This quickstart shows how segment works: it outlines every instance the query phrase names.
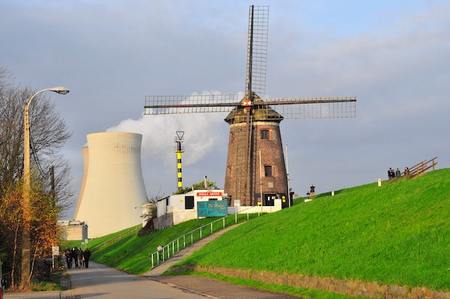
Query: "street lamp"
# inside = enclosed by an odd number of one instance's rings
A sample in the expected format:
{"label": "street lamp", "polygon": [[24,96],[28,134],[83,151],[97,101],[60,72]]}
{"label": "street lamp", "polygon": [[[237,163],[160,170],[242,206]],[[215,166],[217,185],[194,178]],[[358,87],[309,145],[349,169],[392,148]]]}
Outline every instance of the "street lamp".
{"label": "street lamp", "polygon": [[24,130],[24,146],[23,157],[24,161],[23,186],[23,215],[24,221],[22,237],[21,284],[23,289],[29,287],[30,277],[30,249],[31,245],[30,236],[30,224],[31,220],[30,201],[31,180],[30,173],[30,129],[29,108],[31,103],[36,96],[47,91],[49,91],[64,95],[70,91],[66,88],[61,86],[48,88],[37,91],[29,98],[25,104],[23,112]]}

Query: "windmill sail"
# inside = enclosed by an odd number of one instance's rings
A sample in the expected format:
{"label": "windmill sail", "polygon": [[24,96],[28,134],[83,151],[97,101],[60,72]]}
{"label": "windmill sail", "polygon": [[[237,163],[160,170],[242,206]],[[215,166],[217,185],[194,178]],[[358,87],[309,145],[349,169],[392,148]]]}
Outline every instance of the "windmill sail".
{"label": "windmill sail", "polygon": [[[252,105],[262,113],[266,109],[270,114],[271,108],[279,113],[286,119],[314,119],[347,118],[355,117],[356,113],[356,97],[336,97],[285,98],[271,98],[256,102]],[[173,96],[146,96],[146,100],[144,110],[144,115],[156,115],[174,114],[197,113],[228,112],[243,105],[238,94],[203,94],[205,95]]]}
{"label": "windmill sail", "polygon": [[258,6],[250,5],[249,10],[248,39],[247,50],[246,79],[245,90],[245,94],[247,97],[251,97],[251,91],[261,96],[265,96],[266,92],[267,55],[268,39],[269,6]]}
{"label": "windmill sail", "polygon": [[196,113],[224,112],[228,112],[230,111],[239,104],[239,94],[233,94],[204,94],[182,95],[176,95],[172,96],[166,95],[160,95],[146,96],[145,99],[144,114],[147,115],[175,114]]}
{"label": "windmill sail", "polygon": [[355,117],[356,111],[356,98],[335,96],[325,97],[299,98],[267,98],[266,93],[266,84],[269,6],[255,6],[251,5],[249,11],[249,15],[245,94],[195,94],[187,96],[147,96],[144,108],[144,114],[149,115],[194,113],[229,112],[224,120],[229,124],[230,129],[224,189],[230,199],[239,200],[241,205],[274,205],[274,198],[284,198],[283,206],[286,206],[286,199],[289,195],[287,176],[279,123],[287,118],[296,119],[303,119],[344,118]]}
{"label": "windmill sail", "polygon": [[345,97],[334,96],[332,97],[321,97],[299,98],[277,98],[264,100],[264,104],[267,110],[272,109],[276,111],[283,116],[284,119],[324,119],[347,118],[352,118],[356,116],[356,97]]}

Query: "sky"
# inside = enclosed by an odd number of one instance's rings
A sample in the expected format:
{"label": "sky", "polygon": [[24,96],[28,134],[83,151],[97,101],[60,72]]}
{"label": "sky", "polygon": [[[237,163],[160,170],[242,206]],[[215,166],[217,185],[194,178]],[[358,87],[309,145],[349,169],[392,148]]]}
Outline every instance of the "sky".
{"label": "sky", "polygon": [[108,130],[129,131],[143,134],[142,167],[148,198],[171,193],[176,189],[176,170],[174,148],[175,130],[185,130],[185,184],[192,184],[206,175],[223,187],[228,137],[228,128],[223,114],[172,116],[143,116],[144,96],[149,95],[189,95],[195,92],[243,92],[244,85],[248,5],[270,5],[267,93],[273,97],[328,96],[354,96],[358,98],[356,119],[286,120],[281,123],[283,142],[287,146],[291,187],[299,194],[306,194],[309,185],[314,184],[318,193],[375,181],[386,176],[388,167],[405,167],[438,155],[439,167],[450,167],[450,143],[447,137],[450,124],[450,1],[415,0],[381,1],[205,1],[160,0],[150,1],[0,0],[0,65],[8,69],[17,84],[37,89],[58,85],[68,86],[72,90],[67,96],[49,95],[73,134],[61,152],[71,165],[73,200],[77,201],[82,175],[81,147],[86,143],[86,134]]}

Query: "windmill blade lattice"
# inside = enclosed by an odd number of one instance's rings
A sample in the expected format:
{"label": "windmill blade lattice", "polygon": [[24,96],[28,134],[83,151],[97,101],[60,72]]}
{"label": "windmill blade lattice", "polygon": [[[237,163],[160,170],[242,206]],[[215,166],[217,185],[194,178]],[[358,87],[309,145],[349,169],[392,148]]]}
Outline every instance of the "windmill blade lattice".
{"label": "windmill blade lattice", "polygon": [[311,98],[284,98],[268,99],[264,101],[264,103],[282,115],[284,119],[325,119],[348,118],[352,118],[356,116],[356,97],[313,97]]}
{"label": "windmill blade lattice", "polygon": [[184,96],[180,95],[172,96],[165,95],[157,96],[146,96],[145,99],[144,114],[147,115],[181,114],[190,113],[230,112],[230,111],[239,104],[239,94],[235,93],[236,94],[205,94]]}
{"label": "windmill blade lattice", "polygon": [[266,94],[266,84],[267,62],[269,11],[269,6],[256,6],[252,5],[249,9],[248,39],[247,48],[246,80],[245,90],[247,95],[249,95],[251,91],[262,97]]}

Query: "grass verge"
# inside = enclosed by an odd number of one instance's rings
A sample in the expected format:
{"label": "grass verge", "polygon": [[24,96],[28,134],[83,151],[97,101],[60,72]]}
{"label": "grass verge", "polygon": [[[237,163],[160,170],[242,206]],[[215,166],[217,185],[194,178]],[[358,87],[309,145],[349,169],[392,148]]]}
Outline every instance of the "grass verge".
{"label": "grass verge", "polygon": [[383,284],[425,287],[436,290],[450,290],[450,169],[442,169],[411,180],[400,180],[378,187],[375,183],[347,189],[336,192],[334,197],[325,195],[317,198],[311,202],[297,205],[291,208],[256,219],[229,232],[197,251],[190,257],[182,262],[186,265],[200,265],[242,269],[263,270],[281,273],[285,272],[322,277],[333,277],[346,280],[351,279],[377,282]]}
{"label": "grass verge", "polygon": [[291,295],[301,298],[310,299],[314,299],[318,298],[325,299],[331,299],[366,298],[364,297],[352,297],[334,293],[312,289],[301,288],[282,285],[275,284],[265,283],[258,281],[253,280],[236,278],[222,275],[208,273],[202,272],[192,272],[189,274],[225,281],[237,285],[249,286],[250,287],[262,290],[267,291]]}

